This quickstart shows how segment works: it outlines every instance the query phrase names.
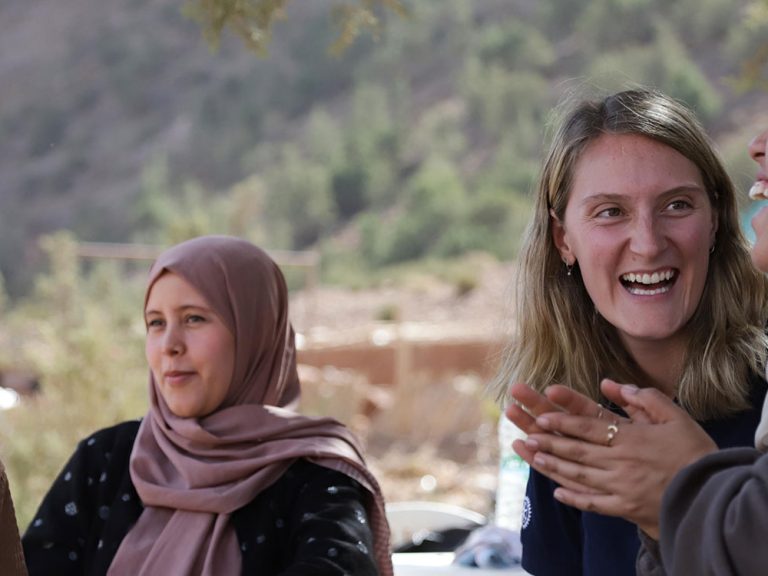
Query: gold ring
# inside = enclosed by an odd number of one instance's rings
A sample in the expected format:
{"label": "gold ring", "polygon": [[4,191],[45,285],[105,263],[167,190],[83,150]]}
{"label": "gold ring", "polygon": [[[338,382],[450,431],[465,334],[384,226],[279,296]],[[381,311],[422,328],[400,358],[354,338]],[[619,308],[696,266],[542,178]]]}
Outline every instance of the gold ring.
{"label": "gold ring", "polygon": [[618,422],[611,424],[607,426],[607,434],[606,445],[611,446],[613,440],[618,432]]}

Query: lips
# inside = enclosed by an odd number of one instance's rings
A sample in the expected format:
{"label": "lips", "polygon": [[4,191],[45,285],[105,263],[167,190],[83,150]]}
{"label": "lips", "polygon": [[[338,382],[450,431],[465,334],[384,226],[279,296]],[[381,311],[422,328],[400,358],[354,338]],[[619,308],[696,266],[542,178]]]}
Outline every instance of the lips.
{"label": "lips", "polygon": [[181,384],[188,378],[194,375],[196,373],[193,371],[173,370],[171,371],[164,372],[163,377],[164,382],[172,385],[176,385]]}

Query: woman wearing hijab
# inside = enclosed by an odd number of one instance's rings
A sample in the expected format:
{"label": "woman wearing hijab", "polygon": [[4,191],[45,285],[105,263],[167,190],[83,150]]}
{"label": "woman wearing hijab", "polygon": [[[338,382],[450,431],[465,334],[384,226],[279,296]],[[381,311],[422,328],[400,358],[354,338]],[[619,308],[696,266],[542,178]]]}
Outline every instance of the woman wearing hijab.
{"label": "woman wearing hijab", "polygon": [[141,422],[128,422],[97,432],[82,442],[49,491],[22,540],[30,574],[197,575],[279,574],[284,575],[392,575],[382,494],[352,434],[335,420],[307,418],[291,410],[299,399],[293,331],[288,320],[287,288],[280,270],[262,250],[243,240],[229,237],[202,237],[179,244],[163,253],[151,268],[145,299],[146,354],[150,368],[149,388],[150,410]]}

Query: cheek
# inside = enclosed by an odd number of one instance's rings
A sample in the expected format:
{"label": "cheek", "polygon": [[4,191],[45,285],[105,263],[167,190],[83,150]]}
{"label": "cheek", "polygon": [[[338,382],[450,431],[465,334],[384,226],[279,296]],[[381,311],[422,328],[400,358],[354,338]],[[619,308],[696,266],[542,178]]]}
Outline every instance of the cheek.
{"label": "cheek", "polygon": [[574,235],[572,246],[581,271],[586,284],[596,281],[600,276],[604,276],[605,272],[616,266],[616,258],[620,251],[621,242],[617,235],[593,230],[592,233],[583,233],[579,235]]}
{"label": "cheek", "polygon": [[155,370],[155,365],[157,360],[156,347],[148,338],[145,342],[144,352],[146,360],[151,370]]}
{"label": "cheek", "polygon": [[209,359],[221,385],[228,388],[233,376],[234,370],[234,344],[231,338],[219,336],[209,343],[208,349],[210,352]]}

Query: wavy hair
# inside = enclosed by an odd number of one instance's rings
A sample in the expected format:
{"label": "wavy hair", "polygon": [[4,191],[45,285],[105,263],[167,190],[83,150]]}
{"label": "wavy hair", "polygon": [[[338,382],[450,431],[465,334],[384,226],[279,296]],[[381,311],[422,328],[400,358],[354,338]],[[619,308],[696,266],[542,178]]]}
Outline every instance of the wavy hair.
{"label": "wavy hair", "polygon": [[764,371],[767,341],[764,330],[768,298],[768,280],[751,265],[747,244],[739,226],[735,189],[704,130],[691,111],[678,102],[655,90],[631,89],[597,100],[583,100],[568,110],[555,133],[544,162],[536,191],[535,212],[520,253],[515,290],[515,333],[505,349],[495,385],[502,396],[510,382],[521,381],[541,390],[551,383],[563,383],[596,400],[600,398],[599,383],[603,377],[642,384],[642,372],[622,344],[615,328],[597,314],[576,266],[569,277],[552,239],[550,210],[563,220],[577,162],[588,145],[604,134],[629,134],[646,136],[675,150],[697,165],[718,220],[717,236],[701,301],[688,324],[690,337],[676,395],[681,405],[697,420],[726,415],[748,407],[748,382],[751,373]]}

